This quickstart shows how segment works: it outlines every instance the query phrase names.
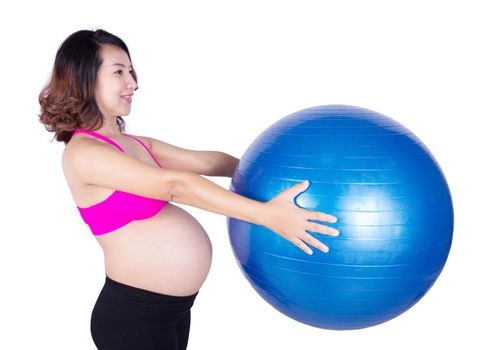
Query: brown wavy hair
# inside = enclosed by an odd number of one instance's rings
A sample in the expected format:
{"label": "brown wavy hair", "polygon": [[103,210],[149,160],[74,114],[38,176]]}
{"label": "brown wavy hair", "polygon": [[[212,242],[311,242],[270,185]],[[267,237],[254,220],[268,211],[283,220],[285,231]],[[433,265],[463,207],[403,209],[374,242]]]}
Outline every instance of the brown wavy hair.
{"label": "brown wavy hair", "polygon": [[[74,131],[79,128],[91,130],[96,130],[102,127],[104,120],[95,98],[95,87],[98,70],[103,61],[100,54],[102,45],[113,45],[124,50],[127,54],[131,62],[129,51],[124,41],[112,34],[101,29],[93,31],[89,30],[77,31],[66,38],[57,51],[51,77],[49,81],[39,95],[39,101],[41,108],[39,119],[47,131],[55,133],[54,139],[61,141],[67,144],[71,138]],[[124,133],[126,126],[125,121],[119,116],[117,122],[120,131]],[[133,69],[132,75],[137,83],[137,77]]]}

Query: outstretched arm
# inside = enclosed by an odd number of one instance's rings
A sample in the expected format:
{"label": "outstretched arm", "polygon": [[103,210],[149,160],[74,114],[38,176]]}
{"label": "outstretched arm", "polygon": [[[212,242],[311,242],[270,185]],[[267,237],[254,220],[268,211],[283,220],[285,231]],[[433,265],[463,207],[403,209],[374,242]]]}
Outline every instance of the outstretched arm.
{"label": "outstretched arm", "polygon": [[161,165],[166,168],[191,172],[195,173],[199,175],[232,177],[239,160],[231,155],[222,152],[214,151],[203,151],[191,150],[175,146],[153,138],[140,136],[140,138],[148,143],[153,154],[159,161]]}
{"label": "outstretched arm", "polygon": [[143,163],[99,142],[81,139],[66,148],[63,157],[63,165],[65,173],[71,173],[83,183],[114,189],[152,198],[161,199],[188,205],[241,220],[265,226],[297,246],[308,254],[313,253],[308,244],[326,252],[329,248],[305,231],[314,232],[336,236],[338,231],[326,225],[316,223],[309,221],[335,222],[336,218],[328,214],[302,209],[294,204],[294,198],[300,193],[306,190],[309,184],[304,182],[289,188],[271,200],[264,203],[247,198],[227,190],[197,174],[185,171],[160,168]]}
{"label": "outstretched arm", "polygon": [[340,233],[335,229],[328,226],[308,221],[313,220],[332,223],[336,222],[336,218],[328,214],[307,210],[297,207],[294,203],[294,198],[308,188],[309,182],[305,181],[287,189],[268,202],[263,203],[247,198],[226,190],[201,176],[194,174],[180,173],[171,192],[171,201],[196,207],[220,214],[267,227],[291,242],[308,254],[313,254],[308,244],[324,252],[328,252],[328,247],[305,231],[309,231],[335,236]]}

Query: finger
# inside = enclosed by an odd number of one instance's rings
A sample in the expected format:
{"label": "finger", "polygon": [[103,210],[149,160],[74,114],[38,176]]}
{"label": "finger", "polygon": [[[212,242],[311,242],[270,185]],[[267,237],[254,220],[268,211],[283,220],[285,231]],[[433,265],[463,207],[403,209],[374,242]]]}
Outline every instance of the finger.
{"label": "finger", "polygon": [[301,186],[302,190],[306,190],[309,186],[310,184],[309,180],[304,180],[306,181],[302,181],[299,185]]}
{"label": "finger", "polygon": [[304,242],[316,248],[325,253],[327,253],[329,250],[328,246],[327,246],[309,234],[306,234],[306,236],[301,238]]}
{"label": "finger", "polygon": [[298,238],[294,238],[290,241],[293,243],[299,248],[305,252],[306,254],[311,255],[313,254],[313,252],[303,241]]}
{"label": "finger", "polygon": [[311,212],[312,220],[334,223],[337,222],[337,217],[336,217],[332,215],[321,212],[313,211]]}
{"label": "finger", "polygon": [[309,181],[307,180],[302,182],[301,182],[285,190],[286,194],[293,199],[295,197],[301,193],[307,190],[309,186]]}
{"label": "finger", "polygon": [[328,235],[333,236],[337,236],[339,235],[339,231],[337,229],[324,225],[312,222],[309,222],[306,227],[306,230],[309,231]]}

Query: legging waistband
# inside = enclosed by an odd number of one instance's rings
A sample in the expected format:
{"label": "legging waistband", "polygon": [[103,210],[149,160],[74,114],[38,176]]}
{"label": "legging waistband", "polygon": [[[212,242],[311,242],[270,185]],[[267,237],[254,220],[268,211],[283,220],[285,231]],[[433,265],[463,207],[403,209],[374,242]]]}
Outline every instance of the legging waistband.
{"label": "legging waistband", "polygon": [[163,294],[156,292],[147,290],[121,283],[110,278],[106,274],[105,286],[109,288],[105,288],[106,291],[111,293],[115,292],[121,296],[138,297],[143,298],[152,302],[177,303],[193,303],[198,293],[198,292],[192,295],[186,296],[175,296]]}

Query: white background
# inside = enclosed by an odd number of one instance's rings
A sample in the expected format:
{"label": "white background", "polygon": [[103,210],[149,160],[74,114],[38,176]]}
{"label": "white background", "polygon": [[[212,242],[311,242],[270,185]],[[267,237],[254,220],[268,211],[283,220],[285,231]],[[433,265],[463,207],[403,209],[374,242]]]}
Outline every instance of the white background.
{"label": "white background", "polygon": [[[444,171],[453,195],[455,214],[454,241],[446,267],[433,288],[416,306],[392,321],[368,329],[353,331],[328,331],[305,326],[278,313],[256,294],[238,269],[228,241],[225,217],[186,206],[208,231],[214,247],[214,259],[211,272],[194,305],[189,349],[387,349],[455,348],[496,349],[497,278],[498,232],[495,226],[498,172],[494,169],[498,148],[496,137],[498,62],[497,42],[498,14],[488,1],[164,1],[152,6],[148,1],[61,1],[3,2],[0,9],[0,70],[2,179],[0,267],[0,349],[94,349],[89,330],[91,311],[104,280],[102,251],[79,215],[64,179],[60,163],[63,147],[37,121],[39,91],[48,79],[57,48],[67,36],[77,30],[103,28],[121,37],[128,44],[141,86],[134,98],[132,113],[126,119],[129,133],[154,137],[185,148],[225,151],[239,158],[255,137],[271,123],[297,110],[323,104],[349,104],[368,108],[392,117],[411,129],[431,149]],[[228,188],[229,179],[213,179]]]}

